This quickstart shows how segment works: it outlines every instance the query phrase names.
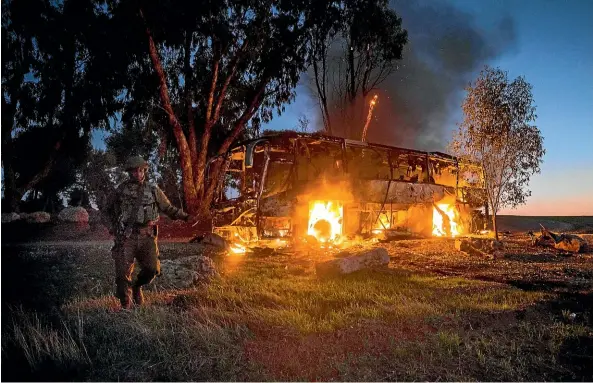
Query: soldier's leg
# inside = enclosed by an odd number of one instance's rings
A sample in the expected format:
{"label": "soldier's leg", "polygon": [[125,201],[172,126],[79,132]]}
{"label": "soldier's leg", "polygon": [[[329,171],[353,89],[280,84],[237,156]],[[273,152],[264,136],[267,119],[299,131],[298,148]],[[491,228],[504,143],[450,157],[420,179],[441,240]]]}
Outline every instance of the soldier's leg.
{"label": "soldier's leg", "polygon": [[132,288],[131,278],[134,268],[134,259],[135,241],[131,238],[125,240],[120,248],[113,250],[113,256],[115,263],[116,285],[116,297],[120,300],[122,307],[129,308],[131,304],[131,286]]}
{"label": "soldier's leg", "polygon": [[159,252],[157,244],[157,236],[151,233],[146,233],[146,234],[139,236],[138,248],[136,253],[136,257],[140,266],[140,271],[134,284],[133,291],[134,301],[138,304],[142,304],[144,300],[142,290],[142,286],[151,283],[156,276],[160,274],[160,269]]}

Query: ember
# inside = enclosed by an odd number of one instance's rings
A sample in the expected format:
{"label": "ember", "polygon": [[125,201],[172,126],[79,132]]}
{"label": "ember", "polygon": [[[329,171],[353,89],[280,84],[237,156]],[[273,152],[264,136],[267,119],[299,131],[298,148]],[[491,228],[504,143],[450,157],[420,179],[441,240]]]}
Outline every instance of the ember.
{"label": "ember", "polygon": [[313,236],[319,241],[323,243],[338,240],[342,234],[343,218],[343,206],[341,203],[334,201],[311,201],[309,205],[309,217],[307,234]]}
{"label": "ember", "polygon": [[456,210],[454,205],[444,204],[435,204],[433,211],[433,229],[432,234],[435,236],[448,236],[455,237],[462,234],[462,227],[460,221],[460,213]]}

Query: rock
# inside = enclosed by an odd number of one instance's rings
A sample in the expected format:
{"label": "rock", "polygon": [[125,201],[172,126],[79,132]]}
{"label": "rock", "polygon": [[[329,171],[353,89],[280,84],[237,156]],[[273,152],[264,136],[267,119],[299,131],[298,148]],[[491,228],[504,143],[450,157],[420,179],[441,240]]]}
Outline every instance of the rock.
{"label": "rock", "polygon": [[82,207],[66,207],[59,213],[58,217],[59,221],[63,222],[80,223],[89,223],[89,215],[87,211]]}
{"label": "rock", "polygon": [[39,211],[37,212],[29,213],[24,216],[25,220],[29,223],[46,223],[50,222],[51,218],[50,214],[46,212]]}
{"label": "rock", "polygon": [[208,233],[202,236],[198,236],[189,241],[192,243],[200,243],[206,245],[217,247],[225,250],[229,246],[226,240],[222,237],[216,234],[212,233]]}
{"label": "rock", "polygon": [[161,274],[158,279],[158,284],[170,288],[178,288],[180,289],[189,288],[199,284],[208,282],[214,277],[218,276],[218,272],[214,263],[211,258],[204,256],[192,256],[175,259],[166,259],[161,261]]}
{"label": "rock", "polygon": [[501,250],[504,248],[504,244],[502,241],[492,240],[489,243],[490,250],[494,252],[500,250]]}
{"label": "rock", "polygon": [[464,239],[455,239],[455,249],[458,251],[467,252],[471,246],[470,242]]}
{"label": "rock", "polygon": [[504,242],[488,238],[457,238],[455,241],[455,246],[456,250],[460,251],[465,252],[471,255],[479,255],[486,256],[495,252],[502,251],[504,248]]}
{"label": "rock", "polygon": [[492,251],[492,245],[488,242],[492,242],[492,240],[484,240],[480,238],[473,238],[465,239],[459,238],[455,240],[455,246],[456,250],[463,252],[471,256],[478,256],[490,259],[495,257],[491,254],[488,253]]}
{"label": "rock", "polygon": [[21,216],[17,213],[14,212],[10,213],[2,213],[1,216],[1,222],[4,223],[8,223],[22,219],[21,218]]}
{"label": "rock", "polygon": [[347,274],[363,269],[368,268],[388,265],[390,258],[386,249],[382,248],[374,248],[376,249],[366,250],[352,255],[352,256],[343,258],[335,259],[315,264],[317,276],[331,276]]}

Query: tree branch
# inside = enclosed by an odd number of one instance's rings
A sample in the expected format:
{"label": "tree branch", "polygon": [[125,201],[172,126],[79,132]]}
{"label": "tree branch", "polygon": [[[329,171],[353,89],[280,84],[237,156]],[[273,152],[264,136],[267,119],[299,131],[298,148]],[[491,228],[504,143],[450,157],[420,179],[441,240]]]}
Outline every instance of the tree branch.
{"label": "tree branch", "polygon": [[237,121],[230,135],[226,138],[218,152],[218,154],[222,154],[228,151],[229,148],[239,135],[241,131],[245,126],[245,125],[253,115],[258,108],[261,103],[262,96],[269,81],[270,81],[270,77],[265,77],[261,82],[257,91],[253,98],[250,104],[246,109],[241,116]]}
{"label": "tree branch", "polygon": [[197,195],[195,187],[193,183],[193,172],[190,151],[186,138],[180,123],[173,110],[169,96],[168,87],[166,81],[166,77],[160,60],[157,49],[143,13],[142,8],[139,8],[139,14],[145,25],[145,32],[148,39],[149,47],[149,54],[160,84],[159,92],[162,105],[166,112],[175,137],[179,151],[181,165],[184,173],[184,180],[183,185],[186,202],[190,211],[195,209],[194,205],[197,201]]}
{"label": "tree branch", "polygon": [[235,75],[238,64],[240,60],[240,57],[248,45],[248,43],[245,39],[242,45],[237,52],[235,56],[232,60],[230,65],[231,69],[228,75],[225,80],[217,101],[213,118],[213,123],[217,122],[220,116],[220,112],[222,104],[224,99],[229,85]]}
{"label": "tree branch", "polygon": [[192,39],[191,32],[186,31],[184,46],[184,76],[185,98],[188,121],[189,144],[190,156],[192,165],[196,165],[198,160],[197,151],[197,141],[193,108],[192,92],[193,86],[193,79],[190,62],[191,52],[191,43]]}
{"label": "tree branch", "polygon": [[[211,84],[208,98],[206,114],[206,124],[210,123],[213,109],[214,100],[214,96],[217,84],[218,76],[219,69],[221,56],[220,49],[218,49],[214,55],[213,70]],[[216,44],[213,43],[213,49],[216,49]]]}

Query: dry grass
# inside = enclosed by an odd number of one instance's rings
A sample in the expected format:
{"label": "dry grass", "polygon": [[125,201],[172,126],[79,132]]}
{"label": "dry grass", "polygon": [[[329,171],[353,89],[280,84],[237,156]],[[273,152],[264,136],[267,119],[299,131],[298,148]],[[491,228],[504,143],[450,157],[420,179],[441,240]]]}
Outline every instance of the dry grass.
{"label": "dry grass", "polygon": [[[313,272],[314,258],[273,255],[262,257],[220,257],[217,261],[223,276],[206,287],[179,291],[163,290],[156,283],[147,294],[148,306],[130,311],[120,311],[111,293],[111,262],[103,249],[44,248],[13,253],[14,262],[32,257],[40,268],[28,271],[26,276],[32,283],[41,278],[46,289],[28,292],[38,294],[36,299],[14,297],[8,302],[25,301],[24,310],[3,311],[2,366],[20,366],[24,378],[92,380],[347,380],[365,381],[370,380],[591,380],[593,334],[590,292],[563,298],[550,291],[526,291],[501,283],[467,279],[461,276],[442,276],[405,268],[401,259],[396,269],[363,272],[335,279],[319,280]],[[163,245],[163,257],[192,252],[190,245]],[[40,303],[48,299],[55,303],[57,313]]]}

